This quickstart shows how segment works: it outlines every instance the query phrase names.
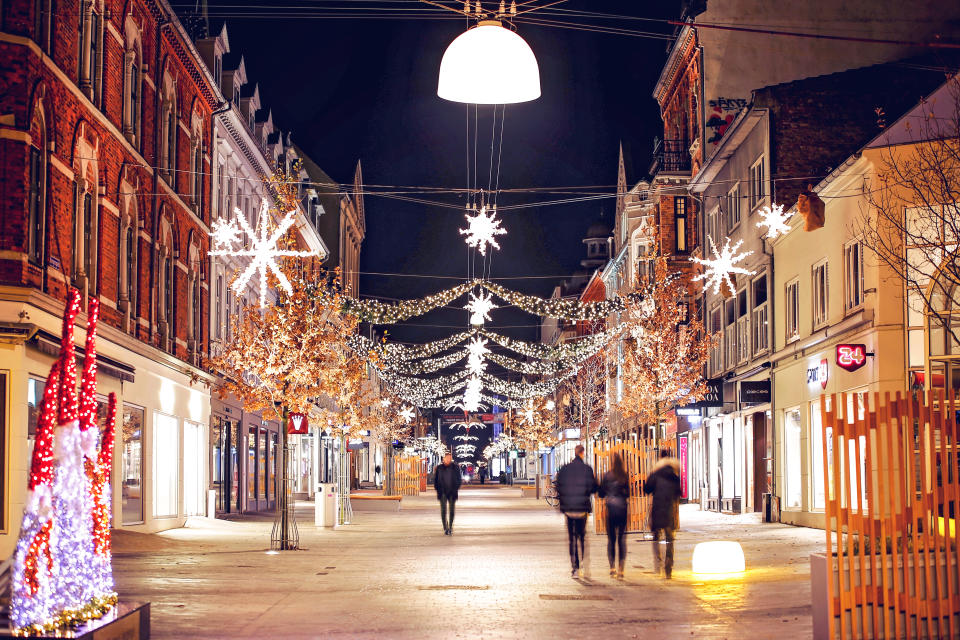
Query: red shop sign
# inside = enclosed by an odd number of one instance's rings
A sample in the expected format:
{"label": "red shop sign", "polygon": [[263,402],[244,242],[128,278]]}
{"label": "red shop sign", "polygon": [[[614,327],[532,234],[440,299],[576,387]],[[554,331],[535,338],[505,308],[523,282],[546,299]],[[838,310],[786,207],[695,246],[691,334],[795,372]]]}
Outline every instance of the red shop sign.
{"label": "red shop sign", "polygon": [[306,414],[302,413],[290,413],[288,417],[288,434],[308,434],[308,419]]}
{"label": "red shop sign", "polygon": [[841,368],[850,372],[858,370],[865,364],[867,355],[865,344],[838,344],[836,347],[836,364]]}

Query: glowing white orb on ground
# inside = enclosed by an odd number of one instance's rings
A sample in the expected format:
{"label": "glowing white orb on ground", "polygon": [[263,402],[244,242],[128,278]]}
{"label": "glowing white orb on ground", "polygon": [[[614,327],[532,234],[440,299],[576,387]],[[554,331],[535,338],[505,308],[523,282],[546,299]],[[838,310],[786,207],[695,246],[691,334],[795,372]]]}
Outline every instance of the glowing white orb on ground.
{"label": "glowing white orb on ground", "polygon": [[734,541],[710,541],[697,544],[694,549],[692,561],[693,573],[705,575],[718,575],[740,573],[745,572],[745,561],[743,552],[740,544]]}
{"label": "glowing white orb on ground", "polygon": [[529,101],[537,98],[541,95],[538,63],[529,45],[517,34],[504,27],[500,21],[484,20],[459,36],[448,46],[441,60],[437,93],[440,98],[456,102],[479,104],[509,104]]}

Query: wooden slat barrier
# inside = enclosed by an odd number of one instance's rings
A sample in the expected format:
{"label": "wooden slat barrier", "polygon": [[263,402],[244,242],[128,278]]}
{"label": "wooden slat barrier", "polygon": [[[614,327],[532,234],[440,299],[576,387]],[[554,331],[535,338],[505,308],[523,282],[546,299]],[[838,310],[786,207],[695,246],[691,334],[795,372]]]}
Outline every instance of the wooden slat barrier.
{"label": "wooden slat barrier", "polygon": [[938,390],[915,395],[845,394],[827,396],[821,404],[823,479],[825,489],[825,509],[831,637],[844,639],[893,638],[960,638],[960,577],[958,559],[960,528],[956,526],[960,496],[960,450],[956,392]]}
{"label": "wooden slat barrier", "polygon": [[395,473],[394,477],[395,491],[395,495],[408,496],[418,496],[421,490],[421,461],[419,457],[415,456],[400,456],[394,458],[394,467]]}
{"label": "wooden slat barrier", "polygon": [[[654,440],[630,440],[621,442],[599,441],[593,448],[592,462],[599,482],[611,467],[611,453],[620,453],[629,477],[629,487],[627,531],[632,532],[646,531],[650,497],[643,494],[643,485],[650,471],[658,459],[658,450]],[[598,498],[595,502],[595,525],[597,533],[606,533],[606,518],[604,501]]]}

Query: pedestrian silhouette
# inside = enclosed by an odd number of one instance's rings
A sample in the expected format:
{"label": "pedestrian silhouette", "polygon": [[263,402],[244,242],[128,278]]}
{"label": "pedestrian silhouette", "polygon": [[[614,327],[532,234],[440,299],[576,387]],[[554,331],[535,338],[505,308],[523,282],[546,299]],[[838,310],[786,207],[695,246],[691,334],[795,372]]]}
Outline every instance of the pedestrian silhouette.
{"label": "pedestrian silhouette", "polygon": [[575,458],[560,469],[557,475],[557,487],[559,498],[559,510],[564,513],[567,527],[570,557],[572,569],[571,575],[575,578],[583,575],[582,561],[585,549],[585,532],[587,519],[592,510],[591,495],[597,491],[598,487],[593,469],[583,461],[585,450],[581,444],[575,447]]}
{"label": "pedestrian silhouette", "polygon": [[628,516],[629,477],[624,466],[622,459],[618,453],[611,453],[611,469],[604,474],[598,495],[605,500],[606,517],[607,551],[611,577],[623,579],[626,556],[626,527]]}
{"label": "pedestrian silhouette", "polygon": [[[660,451],[660,459],[644,483],[644,492],[653,496],[650,514],[650,524],[654,538],[653,543],[654,567],[657,574],[663,569],[666,578],[671,579],[674,556],[674,543],[675,533],[678,526],[678,513],[681,490],[679,461],[666,449]],[[665,546],[665,558],[661,556],[661,546]]]}
{"label": "pedestrian silhouette", "polygon": [[441,508],[441,517],[445,535],[452,535],[452,530],[455,511],[455,506],[462,481],[460,467],[452,462],[452,454],[446,453],[443,459],[443,463],[437,466],[434,473],[434,485]]}

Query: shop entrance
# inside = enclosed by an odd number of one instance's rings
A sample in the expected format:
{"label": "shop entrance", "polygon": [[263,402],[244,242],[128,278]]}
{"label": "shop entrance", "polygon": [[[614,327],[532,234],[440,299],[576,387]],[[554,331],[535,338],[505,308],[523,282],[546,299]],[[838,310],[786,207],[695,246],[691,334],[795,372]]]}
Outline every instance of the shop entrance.
{"label": "shop entrance", "polygon": [[770,454],[769,422],[766,418],[766,412],[757,412],[752,415],[753,429],[753,476],[754,480],[753,503],[753,511],[760,513],[763,509],[763,494],[770,491],[772,468],[772,462]]}

